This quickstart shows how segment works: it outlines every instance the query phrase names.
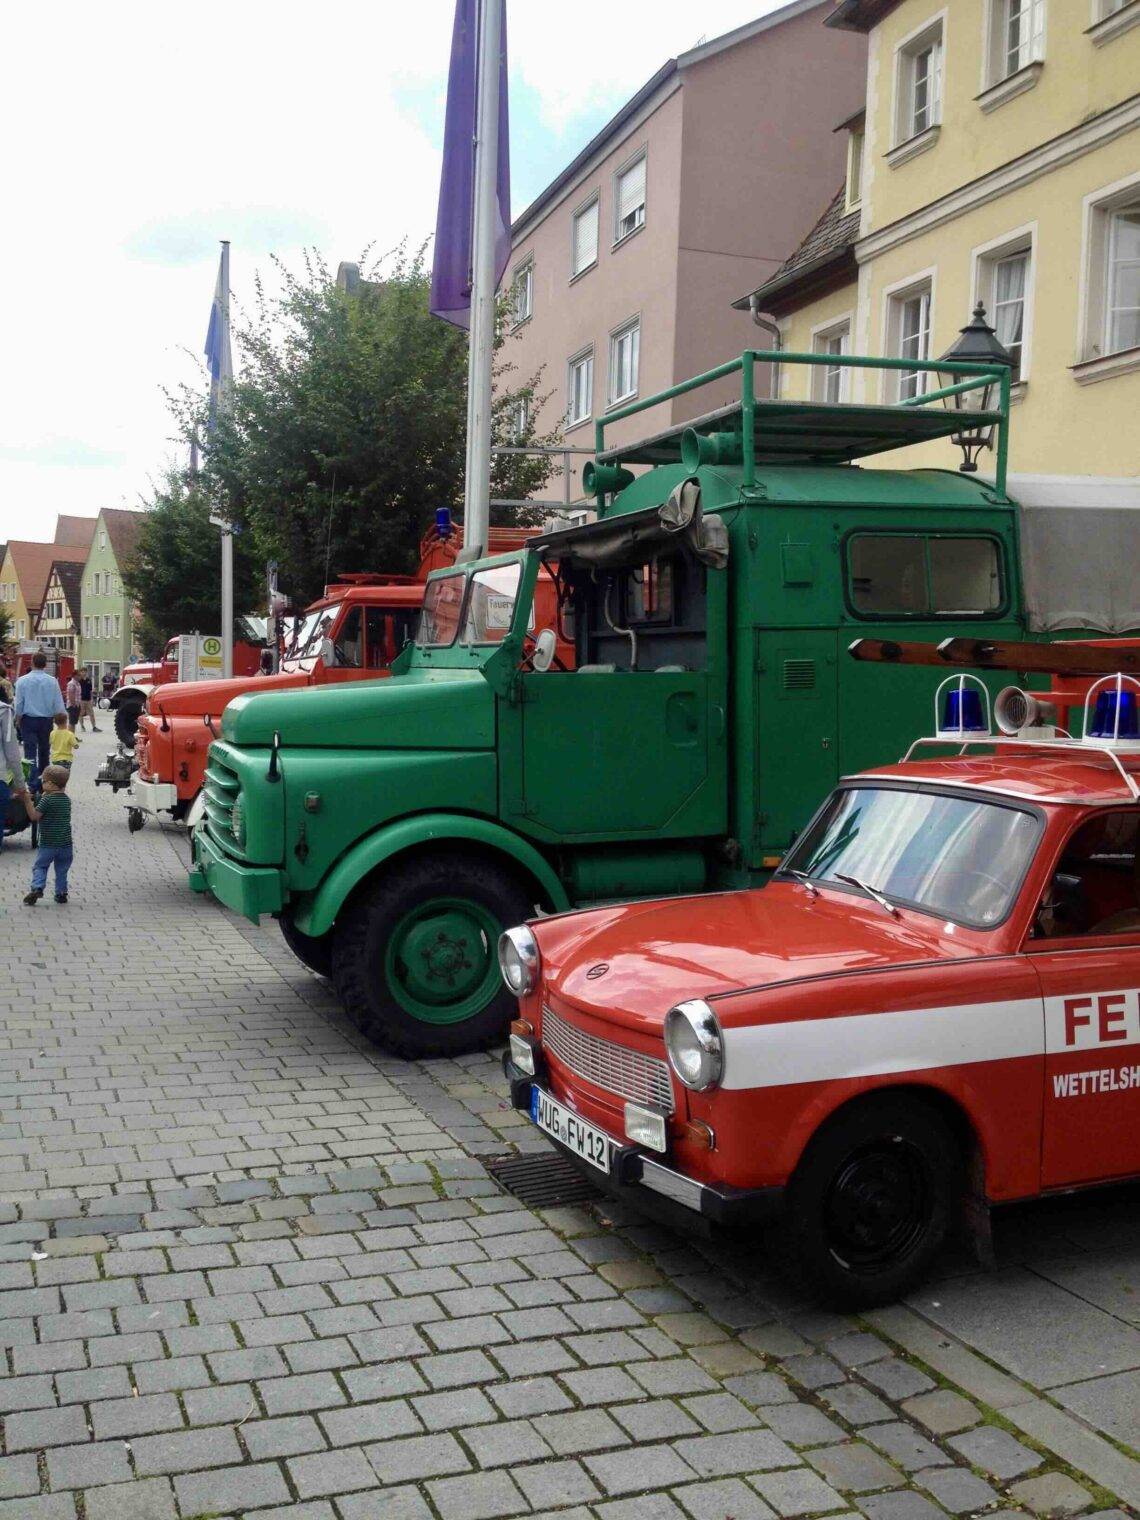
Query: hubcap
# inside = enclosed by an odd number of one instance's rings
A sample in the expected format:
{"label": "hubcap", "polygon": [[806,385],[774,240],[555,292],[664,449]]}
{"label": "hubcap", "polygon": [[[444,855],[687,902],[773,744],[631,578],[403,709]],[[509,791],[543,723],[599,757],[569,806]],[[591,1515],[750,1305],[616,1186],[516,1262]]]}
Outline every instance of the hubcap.
{"label": "hubcap", "polygon": [[932,1200],[921,1153],[902,1137],[884,1136],[848,1156],[834,1176],[825,1199],[825,1227],[829,1248],[839,1261],[856,1272],[886,1268],[906,1258],[919,1243],[931,1220]]}
{"label": "hubcap", "polygon": [[480,1012],[499,990],[499,976],[495,952],[499,926],[493,915],[476,902],[459,898],[432,898],[416,906],[399,921],[389,939],[385,961],[386,977],[392,994],[408,1014],[419,1021],[439,1024],[460,1022]]}

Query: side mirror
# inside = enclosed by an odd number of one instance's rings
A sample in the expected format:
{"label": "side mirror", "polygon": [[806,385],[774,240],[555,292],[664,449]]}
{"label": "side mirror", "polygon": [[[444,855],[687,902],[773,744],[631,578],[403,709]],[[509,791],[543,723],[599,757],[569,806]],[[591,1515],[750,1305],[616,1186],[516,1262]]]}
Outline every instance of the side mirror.
{"label": "side mirror", "polygon": [[555,656],[557,645],[557,636],[552,628],[543,628],[536,636],[530,663],[535,671],[543,672],[549,669]]}
{"label": "side mirror", "polygon": [[336,662],[334,641],[330,638],[326,638],[322,640],[320,648],[320,655],[324,665],[327,669],[335,666]]}

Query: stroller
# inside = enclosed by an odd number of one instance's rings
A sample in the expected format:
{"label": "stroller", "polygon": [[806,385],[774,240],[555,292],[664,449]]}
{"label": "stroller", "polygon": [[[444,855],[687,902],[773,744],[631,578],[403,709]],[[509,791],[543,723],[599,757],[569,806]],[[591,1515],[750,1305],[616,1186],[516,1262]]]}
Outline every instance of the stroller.
{"label": "stroller", "polygon": [[[27,829],[31,828],[31,844],[34,849],[38,843],[38,826],[29,819],[22,797],[12,793],[6,785],[7,799],[0,822],[0,844],[9,837],[20,833]],[[31,772],[31,762],[25,759],[23,763],[25,782]]]}

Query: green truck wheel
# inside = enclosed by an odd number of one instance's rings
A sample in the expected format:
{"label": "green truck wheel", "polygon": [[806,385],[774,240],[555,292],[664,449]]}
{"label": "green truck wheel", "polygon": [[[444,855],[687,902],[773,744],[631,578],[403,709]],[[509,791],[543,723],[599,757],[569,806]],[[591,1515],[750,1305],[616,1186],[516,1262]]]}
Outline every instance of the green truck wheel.
{"label": "green truck wheel", "polygon": [[499,977],[496,945],[501,931],[533,915],[535,905],[517,879],[491,861],[461,852],[434,850],[400,861],[352,901],[334,929],[332,963],[335,986],[351,1019],[369,1038],[397,1053],[414,1058],[461,1053],[503,1039],[515,1005]]}

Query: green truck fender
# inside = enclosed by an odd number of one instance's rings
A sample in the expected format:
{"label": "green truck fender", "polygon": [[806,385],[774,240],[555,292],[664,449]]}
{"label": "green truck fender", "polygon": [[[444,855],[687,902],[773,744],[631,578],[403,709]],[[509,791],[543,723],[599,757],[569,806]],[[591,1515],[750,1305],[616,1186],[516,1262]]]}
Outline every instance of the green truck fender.
{"label": "green truck fender", "polygon": [[429,844],[468,842],[480,845],[519,864],[543,892],[552,911],[561,912],[571,907],[566,890],[551,866],[531,844],[498,823],[478,817],[446,813],[428,813],[405,818],[383,828],[360,842],[337,862],[314,893],[294,912],[294,924],[303,933],[316,938],[329,931],[344,903],[357,884],[380,865],[407,850]]}

